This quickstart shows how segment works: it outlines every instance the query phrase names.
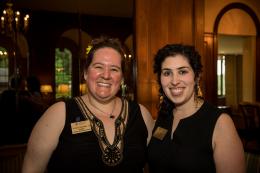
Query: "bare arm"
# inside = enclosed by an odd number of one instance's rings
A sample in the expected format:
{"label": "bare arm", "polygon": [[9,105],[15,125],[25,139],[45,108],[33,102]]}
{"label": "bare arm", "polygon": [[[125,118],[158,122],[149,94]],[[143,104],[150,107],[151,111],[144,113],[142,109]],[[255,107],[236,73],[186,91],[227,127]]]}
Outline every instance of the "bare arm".
{"label": "bare arm", "polygon": [[141,112],[146,125],[148,131],[148,135],[147,144],[148,144],[150,140],[152,135],[152,131],[154,126],[155,121],[153,119],[150,113],[143,105],[139,104],[140,106]]}
{"label": "bare arm", "polygon": [[45,170],[48,163],[50,157],[52,153],[56,147],[58,143],[58,140],[65,123],[65,103],[63,102],[58,102],[53,105],[49,108],[47,110],[36,124],[30,136],[24,160],[22,171],[22,173],[43,173]]}
{"label": "bare arm", "polygon": [[214,130],[213,139],[214,161],[215,159],[216,169],[217,173],[245,173],[245,160],[243,146],[241,141],[237,133],[236,129],[232,120],[229,115],[225,114],[223,114],[219,117]]}

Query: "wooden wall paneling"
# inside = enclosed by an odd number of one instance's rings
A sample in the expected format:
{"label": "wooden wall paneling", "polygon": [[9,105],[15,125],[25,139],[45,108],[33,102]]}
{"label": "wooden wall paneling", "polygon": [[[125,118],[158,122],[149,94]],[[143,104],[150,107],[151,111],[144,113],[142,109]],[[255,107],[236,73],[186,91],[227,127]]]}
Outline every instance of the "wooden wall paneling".
{"label": "wooden wall paneling", "polygon": [[[204,45],[208,46],[206,42],[204,42],[204,7],[204,0],[195,0],[193,6],[193,14],[194,20],[193,18],[194,30],[194,46],[201,56],[201,58],[202,64],[205,69],[206,66],[206,62],[207,58],[205,54]],[[200,84],[203,94],[207,96],[208,94],[205,90],[205,86],[209,86],[211,85],[207,85],[211,82],[208,80],[212,79],[208,76],[206,78],[207,73],[203,72],[202,73]]]}
{"label": "wooden wall paneling", "polygon": [[[181,43],[194,45],[195,43],[195,39],[202,37],[201,41],[196,41],[201,50],[203,49],[203,19],[199,19],[204,15],[194,11],[200,10],[204,13],[203,7],[198,6],[204,3],[204,0],[197,0],[201,2],[195,4],[193,0],[186,0],[182,1],[174,0],[163,0],[159,1],[155,0],[139,0],[135,2],[135,25],[136,47],[137,71],[137,100],[139,102],[147,107],[154,117],[156,117],[158,102],[159,102],[158,89],[156,75],[153,74],[153,58],[158,49],[168,43]],[[201,21],[202,24],[195,25],[196,21]],[[195,18],[193,14],[197,14]],[[197,36],[194,35],[196,32]]]}
{"label": "wooden wall paneling", "polygon": [[193,27],[193,0],[181,0],[183,1],[177,0],[176,0],[169,1],[169,5],[164,8],[169,8],[169,41],[173,43],[178,43],[189,44],[194,45],[193,41],[194,36]]}
{"label": "wooden wall paneling", "polygon": [[148,36],[150,31],[149,28],[149,14],[148,16],[149,10],[149,3],[144,0],[138,1],[140,0],[136,1],[135,2],[135,38],[136,42],[135,47],[136,52],[137,74],[137,100],[142,104],[146,106],[149,110],[151,109],[151,105],[148,104],[150,98],[149,96],[151,95],[151,91],[149,87],[149,80],[148,78],[149,74],[147,62],[150,60],[148,60],[150,48],[149,41],[149,36]]}
{"label": "wooden wall paneling", "polygon": [[159,99],[158,92],[156,77],[153,73],[153,58],[159,47],[162,47],[167,42],[168,38],[168,19],[167,10],[164,9],[166,0],[158,1],[140,0],[142,1],[136,1],[136,15],[135,13],[136,39],[137,75],[137,100],[148,108],[155,118],[157,111],[157,107]]}
{"label": "wooden wall paneling", "polygon": [[202,61],[203,66],[202,81],[203,81],[202,86],[204,98],[210,102],[214,104],[216,104],[217,100],[217,79],[216,62],[216,57],[214,54],[214,44],[215,46],[214,39],[214,34],[212,33],[205,33],[204,36],[204,57]]}
{"label": "wooden wall paneling", "polygon": [[256,74],[255,72],[256,78],[256,88],[255,86],[256,92],[256,101],[259,102],[260,102],[260,89],[259,91],[260,85],[260,33],[257,33],[256,40],[256,66],[255,70],[256,68]]}
{"label": "wooden wall paneling", "polygon": [[195,0],[194,3],[193,8],[195,9],[193,10],[194,16],[193,14],[194,18],[193,22],[194,24],[194,44],[196,49],[200,54],[202,58],[202,62],[204,58],[205,60],[204,53],[204,18],[205,18],[204,13],[205,4],[204,6],[204,0]]}
{"label": "wooden wall paneling", "polygon": [[149,54],[149,66],[148,68],[150,76],[149,82],[149,86],[151,89],[151,96],[150,101],[151,109],[150,109],[153,116],[156,117],[157,115],[159,103],[159,91],[158,93],[159,87],[157,81],[157,77],[158,76],[153,73],[153,69],[154,57],[158,50],[160,48],[167,44],[169,41],[169,32],[170,34],[169,27],[169,14],[172,8],[169,7],[169,2],[171,1],[166,0],[162,0],[160,1],[156,0],[152,0],[150,6],[150,16],[149,20],[150,26],[150,33],[149,37],[151,48]]}

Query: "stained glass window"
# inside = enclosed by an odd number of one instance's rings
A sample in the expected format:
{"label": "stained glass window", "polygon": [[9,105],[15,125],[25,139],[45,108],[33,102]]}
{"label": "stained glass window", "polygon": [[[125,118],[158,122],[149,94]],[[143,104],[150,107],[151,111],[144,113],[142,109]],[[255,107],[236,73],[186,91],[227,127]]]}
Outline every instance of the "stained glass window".
{"label": "stained glass window", "polygon": [[72,54],[70,50],[65,48],[62,52],[59,48],[56,48],[55,51],[55,77],[56,93],[55,97],[56,99],[61,98],[70,98],[72,95],[72,90],[71,86],[72,82]]}
{"label": "stained glass window", "polygon": [[0,46],[0,93],[4,90],[8,88],[8,81],[9,71],[9,67],[8,54],[6,49]]}

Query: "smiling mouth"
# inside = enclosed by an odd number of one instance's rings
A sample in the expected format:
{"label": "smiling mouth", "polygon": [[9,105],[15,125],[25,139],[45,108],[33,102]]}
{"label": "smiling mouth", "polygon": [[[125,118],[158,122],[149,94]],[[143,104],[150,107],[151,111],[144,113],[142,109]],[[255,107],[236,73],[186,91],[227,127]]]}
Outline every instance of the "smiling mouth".
{"label": "smiling mouth", "polygon": [[97,85],[101,87],[110,87],[112,85],[109,83],[98,82]]}
{"label": "smiling mouth", "polygon": [[170,92],[171,90],[172,95],[177,96],[181,95],[183,93],[184,89],[182,88],[170,88]]}

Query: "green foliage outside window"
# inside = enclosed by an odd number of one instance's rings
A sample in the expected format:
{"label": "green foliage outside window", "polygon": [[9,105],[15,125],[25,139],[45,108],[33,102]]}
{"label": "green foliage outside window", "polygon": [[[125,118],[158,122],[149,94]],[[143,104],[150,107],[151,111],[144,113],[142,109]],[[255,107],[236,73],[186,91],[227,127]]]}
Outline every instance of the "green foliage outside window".
{"label": "green foliage outside window", "polygon": [[71,86],[72,80],[72,56],[71,51],[65,48],[64,51],[62,51],[58,48],[56,48],[55,51],[55,74],[56,92],[56,98],[70,98],[72,95],[71,90],[72,90]]}
{"label": "green foliage outside window", "polygon": [[8,51],[4,48],[2,47],[0,47],[0,68],[8,68],[8,55],[6,54],[4,54]]}
{"label": "green foliage outside window", "polygon": [[7,87],[8,83],[9,69],[9,64],[7,50],[4,48],[0,46],[0,81],[1,85],[6,85]]}

